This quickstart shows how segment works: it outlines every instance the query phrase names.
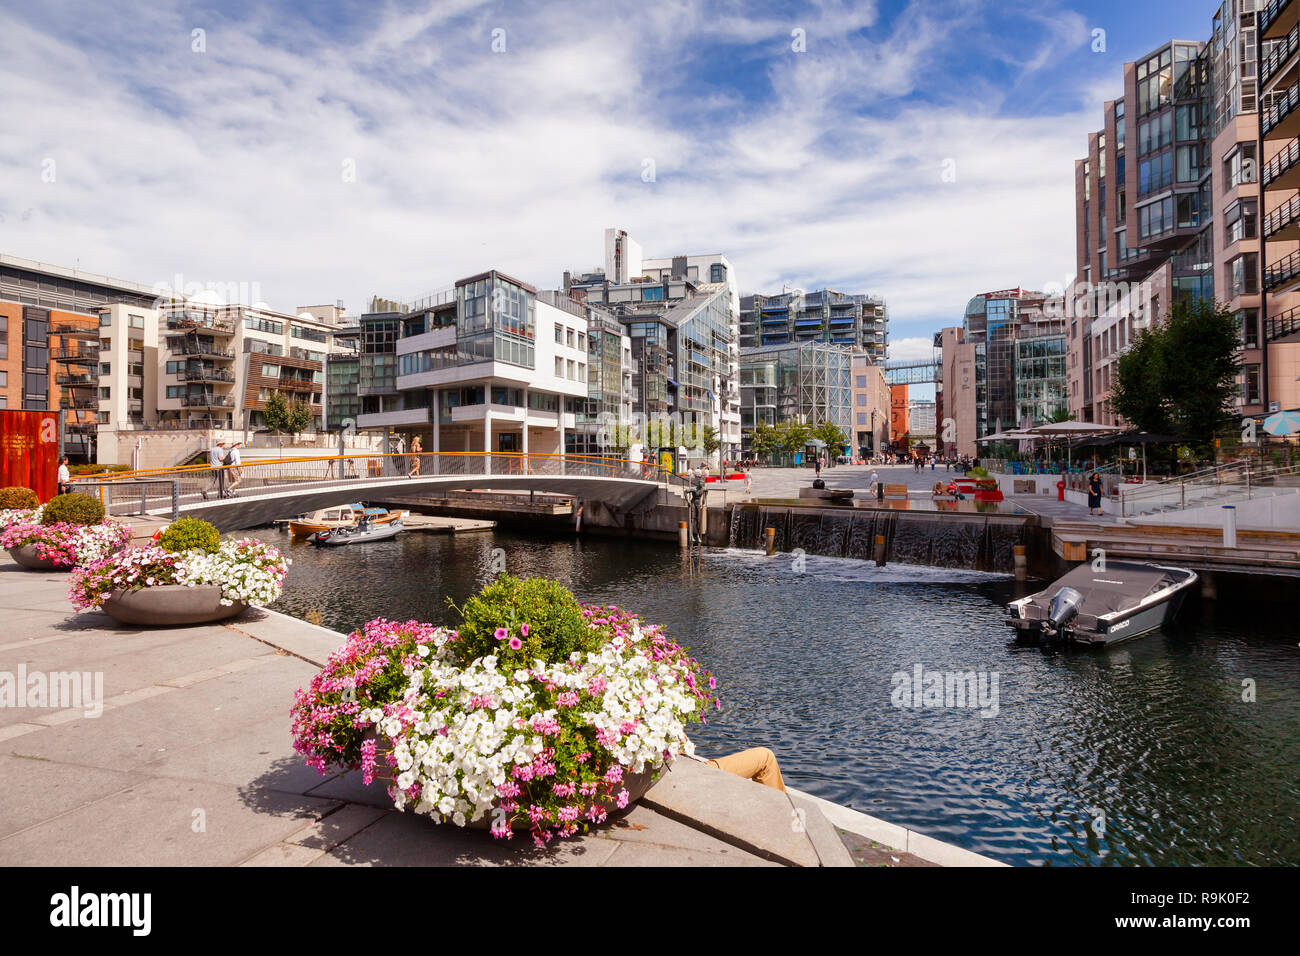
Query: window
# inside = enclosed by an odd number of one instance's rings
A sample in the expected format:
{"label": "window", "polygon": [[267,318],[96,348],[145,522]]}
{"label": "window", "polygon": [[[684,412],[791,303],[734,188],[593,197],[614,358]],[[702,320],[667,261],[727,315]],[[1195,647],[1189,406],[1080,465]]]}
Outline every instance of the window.
{"label": "window", "polygon": [[268,364],[264,363],[262,366],[262,372],[263,376],[273,378],[279,378],[282,373],[282,368],[280,365]]}
{"label": "window", "polygon": [[[183,397],[185,386],[169,385],[166,388],[166,399],[177,399]],[[258,398],[261,399],[260,393]]]}
{"label": "window", "polygon": [[1139,167],[1139,195],[1144,196],[1168,187],[1173,181],[1173,154],[1167,151],[1140,162]]}
{"label": "window", "polygon": [[860,375],[856,377],[856,387],[860,389],[866,387],[866,375]]}
{"label": "window", "polygon": [[574,330],[570,328],[566,328],[566,345],[572,349],[575,345],[575,334]]}
{"label": "window", "polygon": [[1230,245],[1242,239],[1252,239],[1257,238],[1257,199],[1251,198],[1237,201],[1228,207],[1224,215],[1226,238],[1226,244]]}
{"label": "window", "polygon": [[111,387],[101,387],[99,390],[99,396],[100,400],[109,400],[111,397]]}
{"label": "window", "polygon": [[244,321],[244,325],[246,329],[265,332],[276,335],[282,335],[284,330],[283,323],[278,321],[251,317],[246,317]]}
{"label": "window", "polygon": [[112,318],[111,313],[101,313],[99,324],[101,328],[110,326],[112,322]]}
{"label": "window", "polygon": [[721,283],[726,281],[725,276],[725,266],[719,263],[715,263],[710,265],[710,283]]}
{"label": "window", "polygon": [[567,378],[571,380],[576,379],[575,361],[570,358],[567,362]]}
{"label": "window", "polygon": [[1256,348],[1260,346],[1259,325],[1259,309],[1246,309],[1238,312],[1236,316],[1241,327],[1241,340],[1244,348]]}
{"label": "window", "polygon": [[1139,227],[1139,238],[1145,239],[1159,235],[1173,228],[1174,218],[1173,197],[1168,197],[1164,199],[1138,209]]}
{"label": "window", "polygon": [[139,329],[144,329],[144,317],[140,315],[129,315],[129,322],[130,328]]}
{"label": "window", "polygon": [[555,376],[558,378],[564,378],[564,359],[560,357],[555,357]]}
{"label": "window", "polygon": [[111,363],[105,362],[100,364],[100,375],[111,375]]}
{"label": "window", "polygon": [[555,338],[555,342],[558,344],[564,344],[564,328],[559,325],[554,326]]}
{"label": "window", "polygon": [[1244,396],[1246,404],[1258,404],[1261,400],[1261,385],[1260,365],[1254,364],[1245,367],[1245,383]]}
{"label": "window", "polygon": [[1229,298],[1244,294],[1253,294],[1258,292],[1258,253],[1251,252],[1241,255],[1230,261],[1227,267],[1228,278]]}
{"label": "window", "polygon": [[1197,227],[1200,223],[1200,216],[1199,193],[1181,193],[1176,196],[1177,222],[1178,228]]}
{"label": "window", "polygon": [[1257,181],[1256,157],[1256,143],[1242,143],[1229,152],[1224,161],[1224,190],[1228,191],[1243,183],[1253,183]]}
{"label": "window", "polygon": [[0,370],[0,388],[7,387],[7,371]]}
{"label": "window", "polygon": [[586,338],[586,334],[580,331],[577,334],[577,348],[580,350],[585,352],[587,349]]}
{"label": "window", "polygon": [[1189,146],[1180,146],[1176,148],[1176,180],[1181,183],[1198,181],[1203,171],[1202,162],[1202,147],[1198,144]]}

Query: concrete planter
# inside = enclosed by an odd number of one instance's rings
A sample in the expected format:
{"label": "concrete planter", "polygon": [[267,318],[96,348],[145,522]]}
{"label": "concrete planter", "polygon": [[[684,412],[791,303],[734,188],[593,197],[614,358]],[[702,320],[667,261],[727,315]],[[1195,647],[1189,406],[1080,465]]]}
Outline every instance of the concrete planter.
{"label": "concrete planter", "polygon": [[35,545],[29,544],[16,548],[8,549],[8,553],[15,562],[27,569],[46,571],[72,571],[71,566],[59,565],[51,561],[42,559],[37,556],[37,550]]}
{"label": "concrete planter", "polygon": [[115,590],[105,597],[102,607],[103,611],[120,622],[141,626],[170,627],[214,622],[234,617],[247,609],[248,605],[238,601],[229,606],[220,604],[221,589],[214,585],[189,586],[183,585],[158,585],[129,591]]}
{"label": "concrete planter", "polygon": [[[604,807],[608,815],[612,817],[630,810],[635,803],[640,800],[656,782],[652,771],[648,769],[640,773],[625,772],[623,784],[629,795],[628,806],[620,811],[610,797],[592,798],[585,801],[582,807],[583,814],[593,805],[598,803]],[[374,781],[386,785],[390,784],[397,774],[386,762],[384,745],[385,740],[372,728],[366,732],[365,738],[376,740],[376,762],[374,770]],[[466,829],[489,830],[492,824],[492,813],[488,812],[479,820],[467,823]],[[515,823],[513,828],[517,832],[528,829],[527,821]],[[670,759],[661,770],[660,777],[671,769],[672,763]]]}

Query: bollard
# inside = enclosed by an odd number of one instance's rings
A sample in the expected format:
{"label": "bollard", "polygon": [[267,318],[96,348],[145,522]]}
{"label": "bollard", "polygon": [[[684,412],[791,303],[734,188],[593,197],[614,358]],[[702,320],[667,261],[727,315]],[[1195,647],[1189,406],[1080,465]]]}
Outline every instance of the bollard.
{"label": "bollard", "polygon": [[1223,538],[1223,546],[1227,548],[1237,548],[1237,537],[1235,515],[1235,506],[1231,505],[1223,505],[1224,515]]}
{"label": "bollard", "polygon": [[765,529],[766,545],[766,553],[769,557],[775,554],[775,528],[769,527]]}
{"label": "bollard", "polygon": [[1201,597],[1206,600],[1217,600],[1217,583],[1214,574],[1203,570],[1200,574]]}
{"label": "bollard", "polygon": [[1025,581],[1027,578],[1027,569],[1026,546],[1022,545],[1013,545],[1014,576],[1014,580],[1019,581]]}
{"label": "bollard", "polygon": [[679,521],[679,547],[683,550],[688,550],[688,526],[686,521]]}
{"label": "bollard", "polygon": [[876,535],[874,544],[875,562],[878,567],[884,567],[886,564],[886,540],[884,535]]}

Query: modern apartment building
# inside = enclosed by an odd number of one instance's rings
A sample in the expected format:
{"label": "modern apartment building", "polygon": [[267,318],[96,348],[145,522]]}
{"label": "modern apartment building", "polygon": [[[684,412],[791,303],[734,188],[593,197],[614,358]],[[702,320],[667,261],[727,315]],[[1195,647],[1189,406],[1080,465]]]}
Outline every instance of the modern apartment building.
{"label": "modern apartment building", "polygon": [[799,421],[814,427],[829,421],[837,425],[852,443],[855,432],[853,371],[855,352],[851,347],[810,342],[747,349],[743,351],[740,373],[742,403],[741,412],[743,431],[747,442],[750,431],[760,423],[772,425],[782,421]]}
{"label": "modern apartment building", "polygon": [[98,310],[109,303],[127,303],[143,309],[152,306],[157,293],[149,286],[53,265],[0,254],[0,407],[46,410],[61,409],[63,451],[75,461],[95,461],[98,399]]}
{"label": "modern apartment building", "polygon": [[913,399],[909,398],[908,413],[909,435],[912,440],[924,443],[931,449],[935,449],[936,425],[936,403],[932,400]]}
{"label": "modern apartment building", "polygon": [[935,335],[934,345],[941,353],[940,381],[936,393],[936,449],[946,456],[977,457],[977,440],[976,395],[981,392],[983,384],[980,378],[985,372],[983,362],[977,364],[976,343],[968,340],[965,327],[947,327]]}
{"label": "modern apartment building", "polygon": [[1262,328],[1257,334],[1263,346],[1259,382],[1268,401],[1264,411],[1300,409],[1300,307],[1300,107],[1300,3],[1295,0],[1274,0],[1266,5],[1259,3],[1256,37],[1258,44],[1260,106],[1258,131],[1263,230],[1260,259],[1263,270]]}
{"label": "modern apartment building", "polygon": [[[1269,325],[1266,318],[1293,314],[1300,303],[1286,277],[1286,264],[1300,243],[1300,202],[1294,202],[1297,174],[1288,179],[1288,150],[1297,133],[1286,129],[1286,97],[1296,82],[1295,34],[1277,26],[1280,9],[1271,16],[1269,32],[1258,26],[1279,5],[1229,0],[1214,13],[1208,42],[1171,40],[1123,68],[1124,96],[1104,104],[1104,128],[1089,136],[1087,157],[1076,161],[1077,277],[1069,295],[1067,371],[1070,416],[1111,425],[1117,422],[1108,400],[1115,362],[1140,331],[1166,318],[1177,301],[1195,297],[1216,300],[1237,315],[1241,329],[1238,411],[1245,416],[1266,412],[1270,401],[1289,408],[1297,404],[1296,383],[1278,381],[1279,395],[1269,396],[1267,366],[1278,348],[1289,349],[1285,321]],[[1277,270],[1264,269],[1263,244],[1268,243],[1268,258],[1283,265]],[[1265,184],[1264,209],[1260,192],[1261,167]]]}
{"label": "modern apartment building", "polygon": [[622,230],[606,229],[604,270],[578,275],[565,272],[562,291],[568,297],[593,305],[612,315],[625,326],[632,341],[633,412],[650,418],[665,414],[679,416],[684,424],[708,425],[718,430],[721,457],[734,457],[741,444],[738,325],[740,300],[735,270],[725,256],[718,254],[644,258],[638,245]]}
{"label": "modern apartment building", "polygon": [[739,338],[741,348],[811,342],[852,346],[866,353],[873,362],[881,363],[885,360],[888,343],[888,313],[883,298],[862,294],[847,294],[828,289],[809,292],[798,290],[772,295],[747,295],[740,298]]}
{"label": "modern apartment building", "polygon": [[453,287],[399,309],[362,315],[358,389],[362,405],[357,427],[421,438],[425,452],[563,453],[588,396],[588,329],[585,317],[541,301],[535,288],[495,269],[460,280]]}

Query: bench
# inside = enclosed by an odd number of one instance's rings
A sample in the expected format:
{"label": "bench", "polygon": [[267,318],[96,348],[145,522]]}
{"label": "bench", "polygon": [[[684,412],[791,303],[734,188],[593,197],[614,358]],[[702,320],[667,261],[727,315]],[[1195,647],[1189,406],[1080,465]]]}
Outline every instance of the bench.
{"label": "bench", "polygon": [[887,499],[897,498],[908,499],[908,489],[906,484],[890,484],[886,483],[884,487],[884,497]]}

